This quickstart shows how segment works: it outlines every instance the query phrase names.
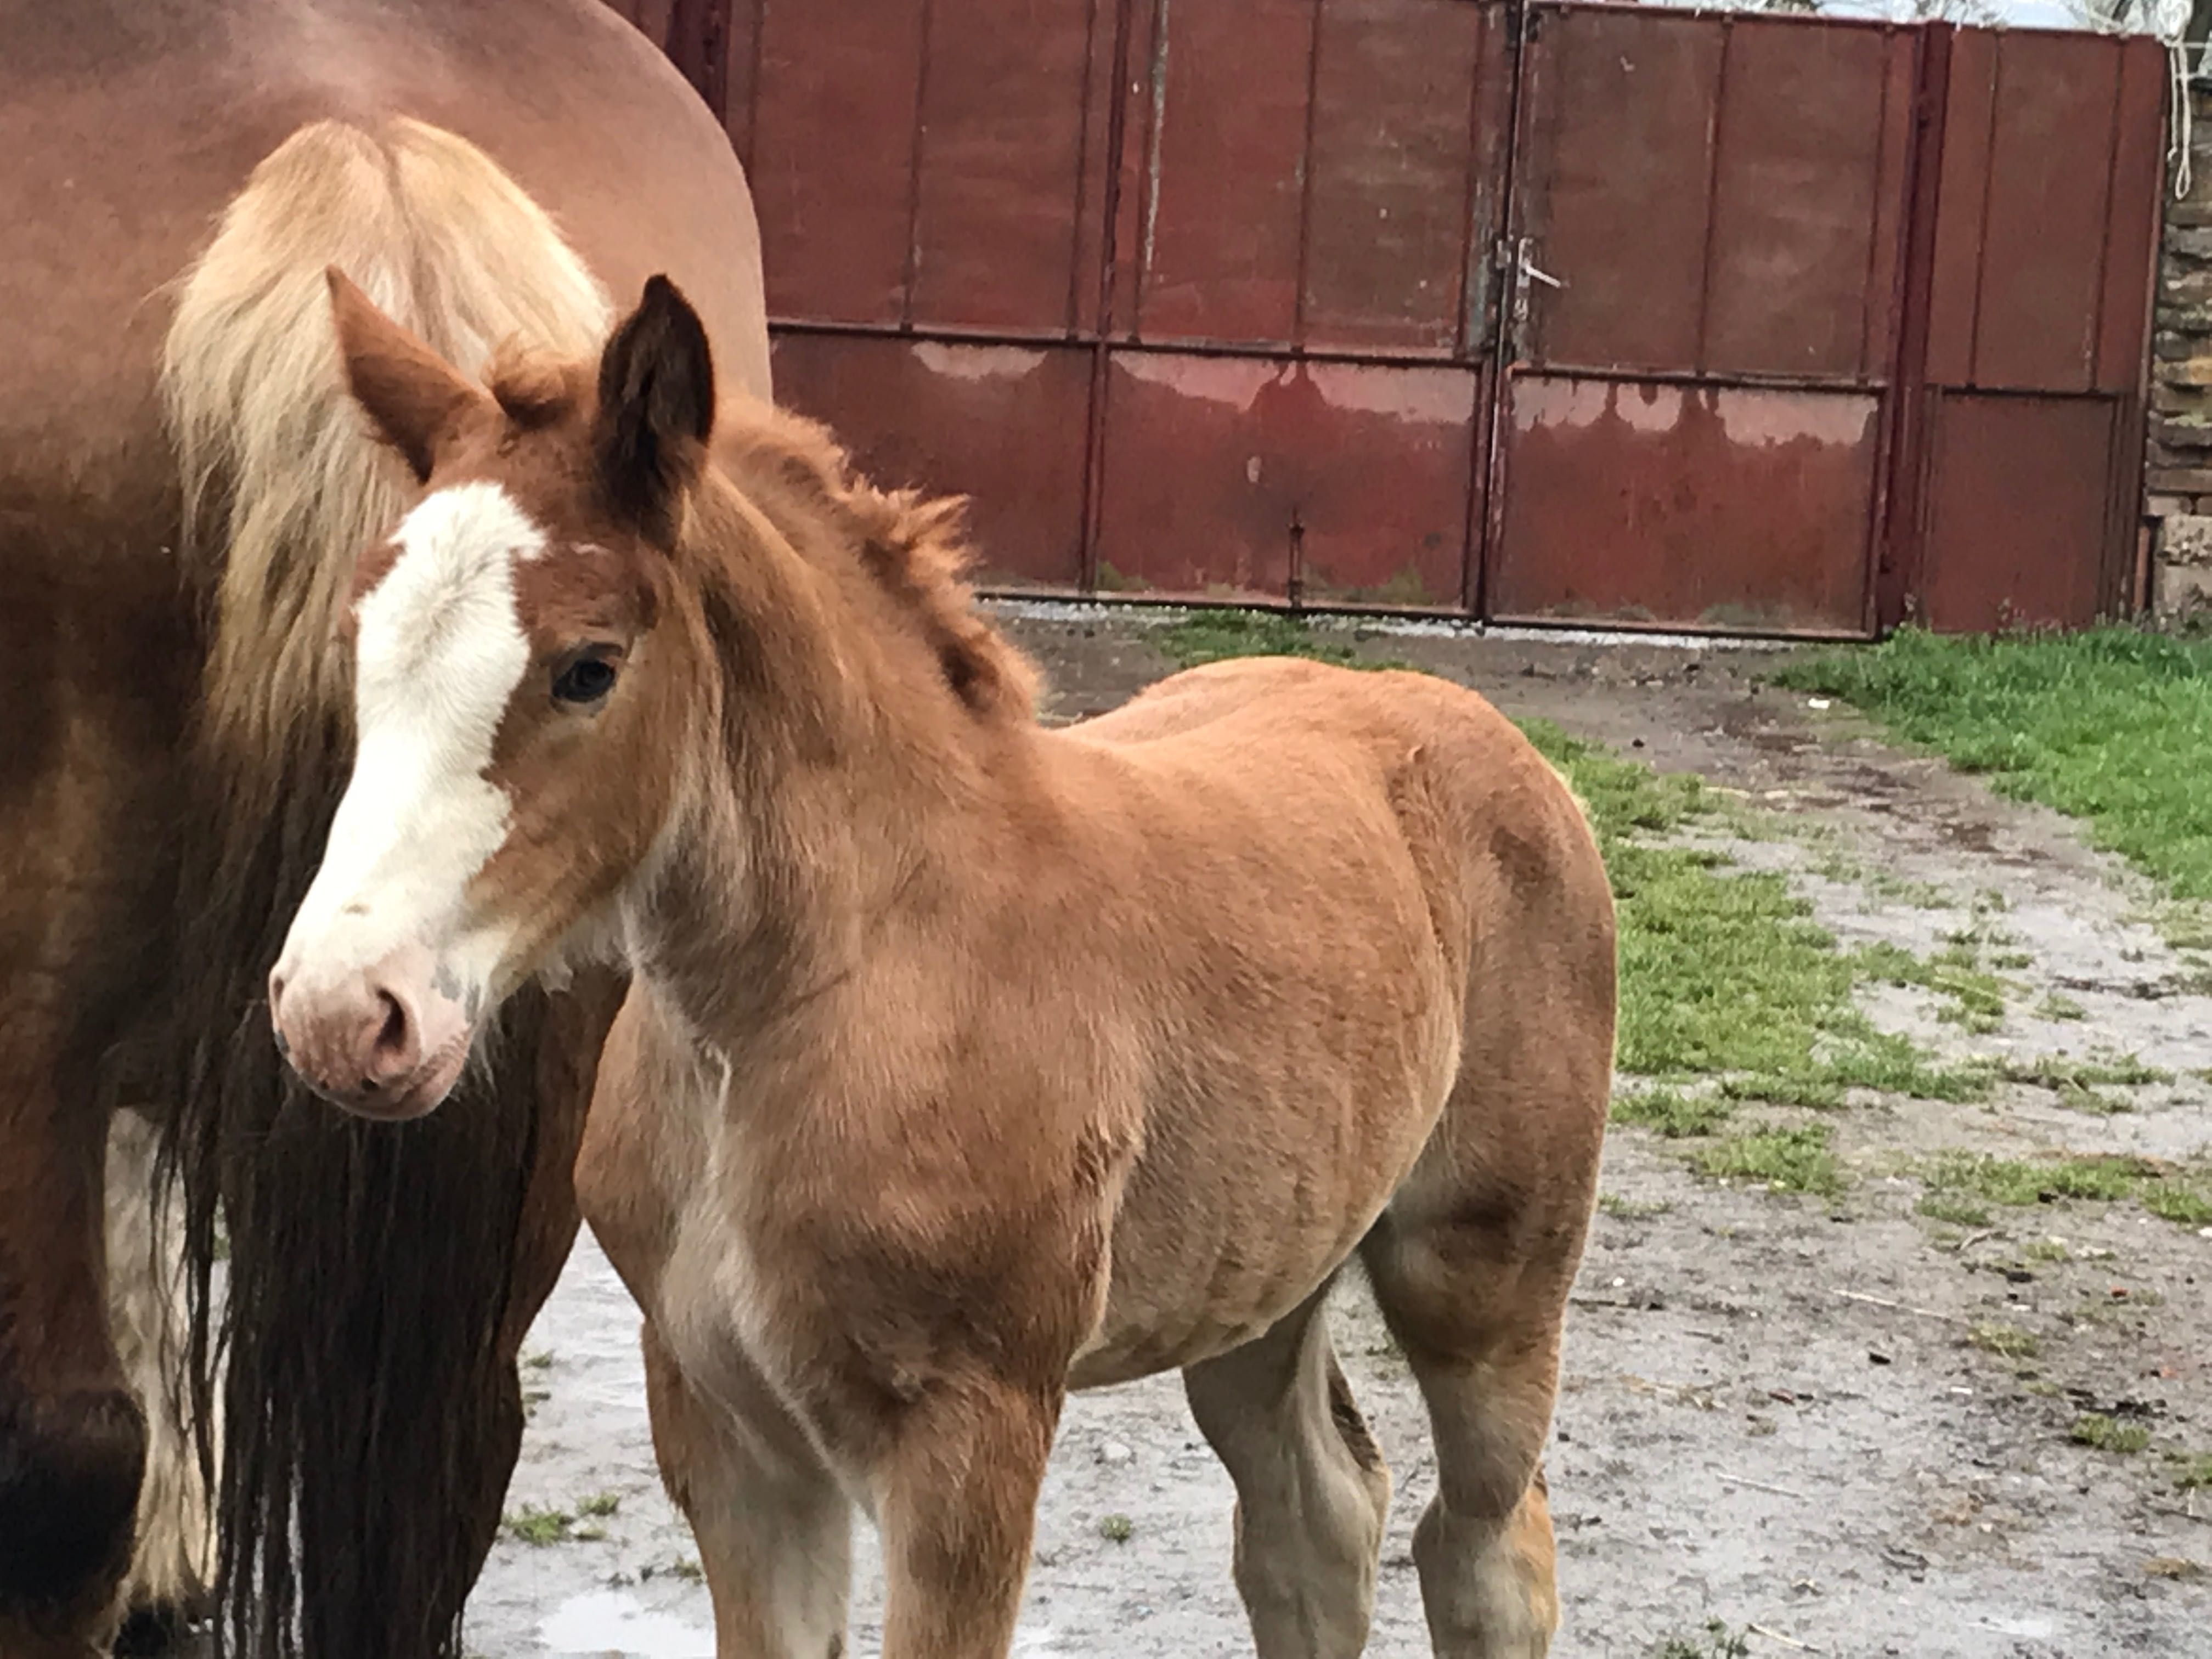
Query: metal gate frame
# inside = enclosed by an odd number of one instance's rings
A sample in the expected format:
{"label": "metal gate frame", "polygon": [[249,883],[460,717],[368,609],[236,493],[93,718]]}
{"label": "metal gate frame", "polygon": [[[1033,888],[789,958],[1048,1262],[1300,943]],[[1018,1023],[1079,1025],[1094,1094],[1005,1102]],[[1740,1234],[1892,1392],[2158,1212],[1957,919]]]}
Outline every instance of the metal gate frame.
{"label": "metal gate frame", "polygon": [[[1056,0],[1051,53],[1020,68],[1075,179],[1056,202],[993,168],[1036,169],[957,82],[990,39],[979,0],[890,0],[827,9],[814,0],[609,0],[668,51],[721,118],[754,179],[769,243],[779,395],[832,422],[874,470],[972,494],[986,545],[1015,550],[1028,569],[1000,573],[1000,589],[1495,617],[1510,597],[1515,483],[1509,404],[1545,359],[1509,349],[1547,297],[1516,256],[1529,193],[1528,27],[1753,28],[1808,44],[1856,30],[1910,58],[1909,87],[1883,86],[1885,120],[1902,122],[1869,234],[1888,243],[1886,349],[1849,376],[1721,372],[1705,362],[1568,367],[1715,393],[1734,383],[1773,399],[1857,387],[1878,405],[1857,591],[1830,590],[1815,613],[1529,615],[1515,619],[1728,632],[1869,635],[1911,618],[1976,629],[2021,619],[2078,623],[2139,605],[2134,481],[2140,479],[2166,94],[2165,60],[2150,40],[1797,18],[1676,14],[1578,0]],[[1372,337],[1372,317],[1316,302],[1313,270],[1355,289],[1389,273],[1361,245],[1358,215],[1314,205],[1342,132],[1316,133],[1321,77],[1350,72],[1353,99],[1421,68],[1385,37],[1400,29],[1469,65],[1463,143],[1432,121],[1386,158],[1432,181],[1464,148],[1460,253],[1450,329]],[[1241,217],[1198,191],[1195,237],[1163,207],[1163,112],[1219,88],[1199,180],[1235,184]],[[1456,536],[1457,579],[1443,584],[1436,556],[1407,585],[1363,551],[1332,568],[1331,489],[1364,514],[1398,511],[1389,533],[1412,547]],[[1244,78],[1190,89],[1153,32],[1170,9],[1186,41],[1218,25]],[[1236,289],[1226,246],[1206,243],[1206,210],[1296,258],[1289,283]],[[2040,109],[2107,96],[2112,116],[2102,151],[2038,129]],[[2021,235],[2049,213],[2103,231],[2072,264]],[[1026,225],[1020,257],[993,261],[990,238],[961,244],[962,212]],[[972,147],[959,167],[925,167],[948,96]],[[1080,109],[1072,126],[1034,94],[1080,55]],[[1355,153],[1352,208],[1406,180]],[[1291,106],[1304,74],[1303,132],[1264,130],[1268,88]],[[779,52],[794,27],[838,37],[814,64]],[[1454,467],[1464,468],[1455,532],[1444,507]],[[1147,283],[1176,257],[1190,267],[1162,288]],[[1383,407],[1373,431],[1342,411]]]}

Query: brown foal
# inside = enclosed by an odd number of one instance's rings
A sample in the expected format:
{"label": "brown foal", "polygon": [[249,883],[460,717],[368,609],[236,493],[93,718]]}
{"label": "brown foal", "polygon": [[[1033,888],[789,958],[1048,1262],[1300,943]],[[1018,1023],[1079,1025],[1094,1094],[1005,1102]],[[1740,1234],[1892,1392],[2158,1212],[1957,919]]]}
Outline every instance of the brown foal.
{"label": "brown foal", "polygon": [[492,1008],[533,975],[603,955],[635,975],[602,1060],[577,1179],[586,1216],[642,1307],[657,1451],[706,1563],[723,1658],[829,1659],[843,1650],[853,1508],[880,1528],[888,1581],[885,1659],[1000,1659],[1012,1642],[1041,1479],[1066,1391],[1181,1367],[1194,1416],[1237,1486],[1236,1575],[1264,1659],[1358,1654],[1367,1638],[1389,1480],[1330,1349],[1322,1302],[1356,1253],[1428,1402],[1441,1480],[1413,1542],[1435,1651],[1451,1659],[1542,1655],[1558,1623],[1553,1540],[1539,1460],[1554,1401],[1562,1315],[1589,1220],[1610,1079],[1615,1002],[1613,911],[1597,849],[1571,791],[1511,726],[1475,695],[1431,678],[1253,659],[1179,674],[1115,714],[1065,732],[1038,726],[1030,670],[971,606],[953,509],[869,487],[819,429],[750,402],[717,408],[706,334],[678,291],[657,278],[592,365],[510,359],[480,388],[334,278],[338,335],[355,394],[422,484],[419,502],[362,564],[353,590],[359,765],[270,987],[277,1030],[309,1085],[357,1114],[408,1118],[446,1097]]}

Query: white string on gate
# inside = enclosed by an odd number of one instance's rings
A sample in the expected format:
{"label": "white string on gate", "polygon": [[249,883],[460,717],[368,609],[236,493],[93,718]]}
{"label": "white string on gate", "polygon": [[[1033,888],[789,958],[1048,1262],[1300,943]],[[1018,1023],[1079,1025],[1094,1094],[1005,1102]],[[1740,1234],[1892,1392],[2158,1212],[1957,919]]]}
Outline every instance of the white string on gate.
{"label": "white string on gate", "polygon": [[2149,0],[2142,9],[2150,30],[2166,48],[2169,66],[2172,112],[2166,158],[2175,200],[2186,198],[2193,185],[2193,112],[2188,49],[2185,38],[2191,9],[2190,0]]}

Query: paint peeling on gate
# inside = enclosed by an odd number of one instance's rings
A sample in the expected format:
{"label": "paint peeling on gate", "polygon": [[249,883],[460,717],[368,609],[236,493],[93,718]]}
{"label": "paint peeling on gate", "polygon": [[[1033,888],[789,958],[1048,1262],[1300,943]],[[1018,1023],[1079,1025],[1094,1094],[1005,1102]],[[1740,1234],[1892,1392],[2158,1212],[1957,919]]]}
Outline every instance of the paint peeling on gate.
{"label": "paint peeling on gate", "polygon": [[970,496],[994,585],[1825,635],[1870,633],[1908,614],[1973,628],[1998,615],[2075,622],[2128,605],[2166,77],[2155,43],[2104,37],[1537,0],[615,0],[674,55],[718,111],[753,175],[769,271],[779,396],[836,425],[873,471]]}

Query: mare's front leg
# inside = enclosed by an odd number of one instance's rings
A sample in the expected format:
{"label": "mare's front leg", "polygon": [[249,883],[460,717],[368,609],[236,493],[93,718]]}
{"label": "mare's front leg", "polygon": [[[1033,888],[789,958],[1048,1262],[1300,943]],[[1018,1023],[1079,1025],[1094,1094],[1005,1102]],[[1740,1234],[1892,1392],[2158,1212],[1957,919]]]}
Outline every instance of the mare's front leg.
{"label": "mare's front leg", "polygon": [[1036,1503],[1064,1394],[1060,1387],[1020,1386],[997,1376],[981,1374],[949,1378],[904,1414],[874,1479],[886,1583],[884,1659],[1003,1659],[1010,1652],[1030,1557]]}

